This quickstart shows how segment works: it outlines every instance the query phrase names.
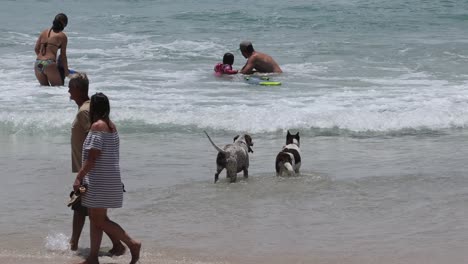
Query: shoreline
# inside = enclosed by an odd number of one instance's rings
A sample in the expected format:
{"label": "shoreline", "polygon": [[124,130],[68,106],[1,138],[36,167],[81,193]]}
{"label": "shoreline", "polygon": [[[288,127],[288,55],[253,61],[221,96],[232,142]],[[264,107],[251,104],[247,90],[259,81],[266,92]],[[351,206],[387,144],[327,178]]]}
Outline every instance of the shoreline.
{"label": "shoreline", "polygon": [[[465,264],[468,255],[463,244],[455,241],[449,241],[445,247],[435,244],[430,247],[423,248],[408,242],[407,248],[401,249],[390,245],[386,248],[373,249],[356,244],[352,241],[348,241],[349,246],[347,250],[332,247],[320,249],[312,249],[308,252],[302,252],[291,248],[267,252],[261,252],[254,248],[246,251],[223,253],[217,252],[210,252],[210,249],[204,248],[197,250],[179,247],[166,247],[158,243],[142,240],[143,246],[139,263],[152,264],[255,264],[263,263],[274,264],[303,264],[307,263],[320,264],[394,264],[398,263],[405,264]],[[23,251],[18,249],[0,249],[0,264],[61,264],[65,263],[70,264],[81,263],[90,251],[86,241],[86,246],[74,251],[57,247],[47,249],[47,247],[36,250]],[[125,264],[130,261],[131,256],[128,250],[123,256],[111,257],[105,255],[110,246],[106,244],[101,247],[100,263],[113,264]]]}
{"label": "shoreline", "polygon": [[[225,260],[219,257],[202,257],[182,256],[179,253],[179,257],[160,254],[153,255],[143,254],[139,263],[152,264],[160,263],[169,264],[252,264],[265,263],[274,264],[297,263],[332,264],[373,264],[377,263],[382,264],[393,264],[397,263],[414,264],[442,264],[446,263],[455,264],[464,264],[467,256],[462,254],[462,252],[444,252],[440,253],[433,251],[422,252],[409,254],[402,256],[388,256],[368,256],[351,254],[355,256],[339,256],[333,255],[325,256],[321,255],[308,257],[299,255],[256,257],[238,256],[233,256]],[[84,260],[84,256],[72,255],[68,256],[56,254],[45,256],[22,256],[4,255],[0,256],[0,263],[5,264],[61,264],[65,263],[74,264]],[[123,256],[113,258],[104,256],[99,258],[101,263],[111,263],[115,264],[126,263],[131,260],[128,253]]]}

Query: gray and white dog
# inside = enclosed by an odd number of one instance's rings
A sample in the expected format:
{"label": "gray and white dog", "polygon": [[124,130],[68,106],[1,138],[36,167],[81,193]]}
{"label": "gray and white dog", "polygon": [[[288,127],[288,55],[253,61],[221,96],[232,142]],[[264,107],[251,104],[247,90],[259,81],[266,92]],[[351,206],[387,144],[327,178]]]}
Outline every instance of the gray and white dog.
{"label": "gray and white dog", "polygon": [[220,172],[226,167],[226,172],[227,178],[229,178],[231,183],[236,181],[238,172],[243,171],[245,178],[248,178],[249,157],[248,152],[254,152],[251,148],[253,145],[252,138],[247,133],[242,136],[238,136],[234,137],[234,143],[225,145],[223,148],[218,147],[210,138],[206,131],[204,131],[209,140],[214,147],[218,152],[216,162],[217,166],[217,170],[215,174],[214,182],[216,183],[218,180]]}
{"label": "gray and white dog", "polygon": [[277,176],[282,176],[286,174],[290,176],[293,176],[300,171],[301,163],[300,140],[299,132],[294,135],[290,134],[288,129],[286,139],[286,144],[283,148],[278,154],[276,158],[275,167],[276,168]]}

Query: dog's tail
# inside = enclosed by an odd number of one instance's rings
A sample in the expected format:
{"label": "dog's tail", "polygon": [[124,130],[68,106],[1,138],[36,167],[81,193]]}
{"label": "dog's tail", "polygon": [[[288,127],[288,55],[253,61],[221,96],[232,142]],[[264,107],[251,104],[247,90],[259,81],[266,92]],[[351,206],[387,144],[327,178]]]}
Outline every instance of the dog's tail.
{"label": "dog's tail", "polygon": [[204,132],[211,143],[217,151],[222,153],[225,154],[227,153],[215,144],[205,130]]}

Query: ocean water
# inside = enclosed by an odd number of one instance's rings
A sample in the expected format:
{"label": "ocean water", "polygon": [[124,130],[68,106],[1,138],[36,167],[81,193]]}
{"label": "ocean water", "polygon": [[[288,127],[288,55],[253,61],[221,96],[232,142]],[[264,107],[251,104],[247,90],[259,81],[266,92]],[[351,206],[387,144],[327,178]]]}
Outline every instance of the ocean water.
{"label": "ocean water", "polygon": [[[64,205],[72,183],[69,140],[71,123],[77,110],[65,87],[40,87],[33,74],[34,45],[40,31],[50,26],[54,16],[61,11],[68,15],[69,23],[65,31],[69,39],[67,52],[70,68],[88,73],[91,94],[103,91],[111,100],[111,116],[117,125],[121,138],[121,170],[127,190],[123,209],[110,210],[110,216],[144,244],[141,263],[466,263],[468,180],[468,129],[468,26],[468,1],[387,1],[349,0],[228,2],[209,0],[194,1],[104,0],[100,1],[33,0],[29,1],[4,1],[0,10],[0,152],[0,263],[74,263],[89,251],[88,224],[84,229],[78,253],[67,251],[72,212]],[[245,62],[237,47],[241,40],[251,40],[256,50],[272,55],[285,72],[272,78],[284,84],[277,87],[250,86],[239,76],[220,78],[213,77],[213,67],[227,51],[235,55],[234,68],[241,68]],[[249,133],[254,140],[254,152],[250,157],[249,178],[230,185],[222,174],[220,182],[213,184],[216,153],[202,131],[207,131],[218,145],[230,143],[235,135]],[[302,175],[290,178],[275,177],[274,158],[284,144],[287,129],[301,132]],[[102,257],[101,263],[127,263],[127,255],[117,258]],[[103,246],[111,244],[104,237]]]}

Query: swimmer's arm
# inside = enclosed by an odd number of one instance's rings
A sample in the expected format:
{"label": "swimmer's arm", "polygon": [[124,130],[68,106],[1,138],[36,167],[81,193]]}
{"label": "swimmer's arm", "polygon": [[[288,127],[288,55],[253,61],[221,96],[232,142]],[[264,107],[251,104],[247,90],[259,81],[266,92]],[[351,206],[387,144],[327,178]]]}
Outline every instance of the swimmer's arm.
{"label": "swimmer's arm", "polygon": [[35,50],[36,55],[39,55],[40,51],[41,44],[41,40],[43,33],[42,31],[38,38],[36,42],[34,50]]}
{"label": "swimmer's arm", "polygon": [[237,74],[238,72],[238,70],[234,70],[230,69],[232,70],[227,69],[223,72],[226,74]]}
{"label": "swimmer's arm", "polygon": [[65,34],[61,46],[61,50],[60,54],[65,76],[68,76],[69,74],[68,64],[67,60],[66,51],[68,39]]}
{"label": "swimmer's arm", "polygon": [[253,69],[255,68],[254,58],[250,57],[252,58],[249,58],[247,62],[241,70],[240,73],[245,74],[251,74],[253,73]]}

